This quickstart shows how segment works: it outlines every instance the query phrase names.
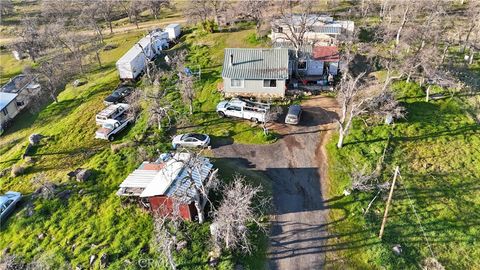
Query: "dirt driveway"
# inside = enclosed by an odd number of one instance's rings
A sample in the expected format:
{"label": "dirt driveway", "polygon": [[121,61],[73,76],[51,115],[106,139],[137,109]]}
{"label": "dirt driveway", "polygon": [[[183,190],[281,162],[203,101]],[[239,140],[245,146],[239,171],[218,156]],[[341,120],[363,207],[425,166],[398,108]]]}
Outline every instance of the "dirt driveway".
{"label": "dirt driveway", "polygon": [[327,232],[325,226],[327,222],[327,211],[324,207],[322,192],[325,192],[326,184],[324,180],[326,162],[323,145],[334,128],[334,120],[336,116],[337,104],[333,98],[327,97],[315,96],[303,103],[304,112],[300,126],[290,126],[277,123],[274,128],[282,136],[279,141],[270,145],[248,145],[232,144],[212,149],[216,157],[243,160],[239,165],[244,167],[247,163],[249,168],[264,172],[272,182],[273,190],[273,201],[275,209],[275,214],[272,219],[272,229],[270,234],[269,269],[321,269],[325,260],[325,255],[322,250]]}

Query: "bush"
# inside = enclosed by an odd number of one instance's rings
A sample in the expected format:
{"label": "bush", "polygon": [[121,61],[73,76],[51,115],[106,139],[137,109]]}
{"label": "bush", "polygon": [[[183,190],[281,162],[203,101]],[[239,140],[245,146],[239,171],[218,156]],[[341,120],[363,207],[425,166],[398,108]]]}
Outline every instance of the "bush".
{"label": "bush", "polygon": [[12,177],[16,177],[19,176],[25,172],[25,167],[21,165],[14,165],[12,168],[11,173]]}

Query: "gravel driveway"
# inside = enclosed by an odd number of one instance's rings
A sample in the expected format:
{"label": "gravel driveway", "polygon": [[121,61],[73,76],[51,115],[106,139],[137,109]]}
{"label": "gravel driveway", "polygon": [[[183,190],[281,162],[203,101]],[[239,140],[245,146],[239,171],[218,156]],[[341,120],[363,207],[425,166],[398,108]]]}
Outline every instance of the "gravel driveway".
{"label": "gravel driveway", "polygon": [[322,193],[326,188],[321,176],[325,171],[325,157],[322,144],[330,134],[334,127],[333,121],[336,116],[337,104],[333,98],[316,96],[309,99],[302,104],[304,111],[301,122],[299,126],[290,126],[276,123],[274,129],[281,134],[281,139],[272,145],[249,145],[233,144],[219,147],[213,149],[215,156],[221,158],[237,158],[246,160],[249,168],[264,172],[272,182],[273,190],[273,201],[275,209],[275,214],[272,219],[272,229],[270,234],[269,269],[321,269],[325,260],[325,255],[322,250],[327,232],[325,226],[327,222],[327,211],[323,206]]}

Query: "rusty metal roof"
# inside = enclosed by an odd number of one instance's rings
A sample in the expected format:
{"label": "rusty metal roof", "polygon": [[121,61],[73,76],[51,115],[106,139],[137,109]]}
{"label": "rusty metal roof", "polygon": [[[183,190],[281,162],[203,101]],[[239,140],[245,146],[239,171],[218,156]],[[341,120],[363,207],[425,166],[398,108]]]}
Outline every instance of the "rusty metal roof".
{"label": "rusty metal roof", "polygon": [[284,48],[227,48],[225,51],[222,77],[234,79],[288,79],[288,68],[289,60],[288,49]]}

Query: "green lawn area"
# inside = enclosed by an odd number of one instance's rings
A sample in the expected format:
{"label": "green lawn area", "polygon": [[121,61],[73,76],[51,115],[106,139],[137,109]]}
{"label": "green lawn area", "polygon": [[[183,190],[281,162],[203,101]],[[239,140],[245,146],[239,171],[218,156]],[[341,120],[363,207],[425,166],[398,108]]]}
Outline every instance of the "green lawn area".
{"label": "green lawn area", "polygon": [[[15,178],[7,174],[0,178],[0,193],[9,190],[21,191],[25,196],[22,205],[0,228],[0,251],[9,246],[11,252],[28,260],[38,260],[57,269],[63,269],[67,263],[73,267],[77,265],[87,268],[90,255],[95,254],[99,257],[104,253],[108,254],[111,269],[138,269],[137,260],[144,258],[158,259],[158,255],[150,245],[152,234],[151,216],[136,204],[123,202],[115,193],[120,182],[141,163],[140,152],[145,152],[153,159],[159,151],[169,150],[171,134],[147,128],[146,118],[143,113],[139,120],[122,134],[116,143],[137,141],[136,145],[131,144],[115,152],[111,151],[109,142],[93,139],[96,128],[94,115],[103,108],[103,98],[109,94],[119,82],[114,62],[137,41],[144,32],[132,32],[107,38],[105,43],[119,45],[115,49],[101,52],[103,67],[99,68],[92,62],[91,71],[82,77],[89,82],[75,89],[70,83],[58,97],[58,103],[48,104],[40,113],[34,114],[24,111],[0,139],[0,171],[19,165],[26,167],[25,173]],[[190,129],[210,133],[214,139],[227,139],[245,143],[270,143],[274,137],[265,137],[261,129],[246,122],[218,118],[214,112],[215,105],[221,98],[215,87],[220,80],[221,60],[224,47],[248,45],[247,36],[254,30],[244,30],[239,32],[207,34],[200,37],[189,34],[185,43],[189,46],[198,42],[210,42],[208,49],[204,49],[202,59],[209,59],[202,72],[202,79],[198,84],[198,94],[195,103],[195,113],[189,121],[191,125]],[[184,268],[208,269],[209,235],[208,222],[203,225],[187,223],[188,246],[176,258]],[[266,249],[266,236],[257,231],[254,236],[258,249],[251,257],[238,254],[224,254],[219,269],[232,269],[235,262],[240,261],[248,269],[258,269],[263,267]],[[249,171],[242,171],[227,161],[213,160],[221,170],[222,179],[228,182],[235,171],[247,176],[247,180],[254,184],[263,184],[268,197],[270,187],[260,176]],[[34,198],[33,193],[40,185],[31,179],[40,177],[56,184],[58,191],[70,191],[70,197],[49,199]],[[1,54],[3,71],[9,69],[8,73],[2,73],[2,81],[21,71],[21,62],[16,62],[7,54]],[[30,152],[32,160],[28,162],[21,158],[27,144],[29,134],[39,133],[45,136],[40,145],[33,148]],[[68,179],[66,174],[79,167],[88,168],[94,172],[89,180],[81,183]],[[192,54],[201,48],[196,46],[190,48]],[[179,112],[186,112],[185,108],[178,106]],[[94,267],[99,268],[99,258]],[[40,234],[44,235],[43,239],[38,238]]]}
{"label": "green lawn area", "polygon": [[[434,257],[448,269],[480,269],[480,243],[480,188],[478,180],[480,176],[480,127],[466,112],[468,107],[464,97],[450,97],[447,92],[447,98],[426,103],[424,97],[424,92],[417,84],[400,82],[395,84],[396,93],[408,111],[406,119],[387,127],[380,121],[368,121],[356,120],[343,148],[339,150],[335,145],[335,137],[328,145],[330,164],[329,170],[330,182],[329,199],[326,206],[331,210],[331,231],[333,236],[330,240],[331,250],[328,254],[328,268],[337,269],[417,269],[424,258],[432,257],[427,240],[431,246]],[[385,157],[385,166],[381,173],[380,182],[391,181],[395,166],[400,166],[401,177],[394,193],[383,240],[379,240],[378,235],[386,200],[386,194],[375,202],[366,216],[362,213],[377,192],[363,193],[354,192],[348,196],[342,195],[344,189],[350,186],[349,173],[356,163],[361,169],[365,164],[372,172],[386,147],[388,135],[392,135]],[[400,256],[393,254],[392,247],[397,244],[401,244],[403,252]],[[428,240],[424,238],[420,225],[412,209],[412,203],[418,215]]]}

